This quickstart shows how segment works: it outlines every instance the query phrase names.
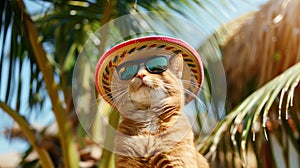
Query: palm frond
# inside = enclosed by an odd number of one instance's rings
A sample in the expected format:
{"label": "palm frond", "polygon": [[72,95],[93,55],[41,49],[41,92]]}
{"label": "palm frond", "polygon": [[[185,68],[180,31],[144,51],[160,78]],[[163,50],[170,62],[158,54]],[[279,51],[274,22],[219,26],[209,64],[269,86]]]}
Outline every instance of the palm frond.
{"label": "palm frond", "polygon": [[[295,93],[295,89],[298,85],[300,80],[300,63],[296,64],[277,77],[272,80],[249,96],[240,104],[229,113],[217,126],[212,135],[201,144],[202,147],[201,152],[208,152],[209,156],[213,155],[216,151],[218,145],[224,137],[224,132],[230,131],[231,141],[236,150],[242,150],[236,155],[241,157],[246,162],[246,153],[250,138],[249,137],[252,132],[252,141],[257,141],[256,135],[260,132],[262,132],[266,140],[269,141],[269,133],[272,134],[277,131],[275,125],[281,123],[287,123],[286,125],[282,124],[285,131],[289,132],[288,134],[293,137],[300,131],[299,126],[295,127],[288,123],[299,123],[299,116],[298,112],[299,101],[295,104],[294,98],[299,96],[298,92]],[[296,140],[292,138],[293,145],[299,153],[299,145]],[[262,143],[260,137],[258,142],[254,143]],[[238,135],[239,140],[235,139]],[[277,104],[277,108],[273,106]],[[262,129],[258,128],[262,125]]]}
{"label": "palm frond", "polygon": [[228,24],[228,28],[232,30],[232,25],[236,25],[240,28],[235,27],[235,31],[232,32],[231,36],[224,45],[223,52],[223,61],[229,86],[229,97],[233,103],[238,102],[253,91],[275,77],[300,60],[299,54],[300,52],[300,35],[299,31],[300,23],[300,19],[297,14],[300,7],[300,1],[279,0],[277,1],[270,1],[266,4],[258,11],[244,16],[239,19]]}
{"label": "palm frond", "polygon": [[[25,30],[22,19],[23,17],[21,10],[18,6],[16,1],[1,1],[1,6],[0,11],[2,22],[0,30],[1,34],[1,42],[2,46],[0,50],[0,77],[1,95],[0,99],[18,111],[21,107],[21,109],[26,109],[30,108],[29,112],[30,111],[36,110],[40,111],[47,96],[45,90],[44,92],[45,87],[40,76],[41,74],[37,67],[30,44],[29,46],[29,37],[25,34]],[[28,100],[24,99],[24,97],[21,101],[22,95],[28,95]],[[27,72],[28,79],[23,78],[23,74]],[[30,88],[25,88],[22,86],[27,86]]]}

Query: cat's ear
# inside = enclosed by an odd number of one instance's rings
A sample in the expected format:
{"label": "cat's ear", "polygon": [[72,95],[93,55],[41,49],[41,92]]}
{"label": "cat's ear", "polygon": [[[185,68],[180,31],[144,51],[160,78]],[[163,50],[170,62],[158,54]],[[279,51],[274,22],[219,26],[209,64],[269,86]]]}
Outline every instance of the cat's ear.
{"label": "cat's ear", "polygon": [[184,62],[183,58],[181,54],[178,54],[174,56],[170,59],[169,67],[170,71],[179,79],[181,79],[183,70],[183,66]]}

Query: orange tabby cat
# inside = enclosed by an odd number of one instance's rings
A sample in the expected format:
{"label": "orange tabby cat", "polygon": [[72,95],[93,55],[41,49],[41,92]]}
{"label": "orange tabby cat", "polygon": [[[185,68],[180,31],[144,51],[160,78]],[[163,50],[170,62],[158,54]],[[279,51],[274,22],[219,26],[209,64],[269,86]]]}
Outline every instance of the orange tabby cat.
{"label": "orange tabby cat", "polygon": [[145,65],[141,64],[137,74],[130,80],[128,89],[119,104],[119,111],[121,112],[122,118],[118,128],[118,132],[115,139],[116,149],[115,163],[117,168],[131,168],[135,167],[142,168],[178,167],[189,168],[209,168],[208,164],[205,158],[197,152],[193,142],[193,134],[191,125],[188,120],[183,111],[184,103],[184,91],[180,79],[182,75],[184,61],[181,54],[179,54],[170,58],[168,69],[161,73],[151,73],[146,70]]}

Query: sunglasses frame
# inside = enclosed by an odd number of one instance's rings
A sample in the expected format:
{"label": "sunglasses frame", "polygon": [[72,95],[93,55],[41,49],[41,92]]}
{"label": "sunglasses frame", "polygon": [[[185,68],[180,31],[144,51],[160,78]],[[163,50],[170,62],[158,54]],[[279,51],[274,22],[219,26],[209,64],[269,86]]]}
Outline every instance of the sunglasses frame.
{"label": "sunglasses frame", "polygon": [[[136,76],[136,75],[138,72],[140,68],[140,65],[143,63],[145,67],[145,68],[149,73],[154,74],[159,74],[165,71],[169,68],[169,64],[170,56],[162,55],[158,55],[154,56],[148,57],[144,59],[143,59],[128,61],[121,64],[116,67],[117,73],[119,77],[119,79],[124,80],[129,80]],[[151,71],[147,65],[147,62],[156,58],[159,58],[162,57],[166,59],[167,61],[167,67],[166,69],[162,71],[156,72]],[[137,70],[133,76],[129,79],[122,79],[119,72],[123,67],[134,66],[132,65],[137,65]]]}

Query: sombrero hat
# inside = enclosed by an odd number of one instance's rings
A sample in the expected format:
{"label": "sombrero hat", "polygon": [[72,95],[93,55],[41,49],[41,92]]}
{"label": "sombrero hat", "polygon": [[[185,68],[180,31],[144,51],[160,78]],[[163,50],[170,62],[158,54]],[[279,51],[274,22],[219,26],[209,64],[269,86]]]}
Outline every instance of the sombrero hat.
{"label": "sombrero hat", "polygon": [[203,68],[202,63],[198,54],[195,49],[185,42],[181,40],[175,38],[164,36],[147,36],[129,40],[116,45],[106,52],[100,59],[97,64],[94,77],[95,83],[97,90],[102,97],[113,107],[115,107],[113,103],[114,97],[111,91],[112,85],[112,81],[116,76],[116,67],[122,63],[127,59],[141,57],[152,56],[158,53],[170,55],[171,57],[180,54],[182,55],[185,63],[184,66],[182,78],[185,91],[185,104],[186,104],[195,98],[198,94],[203,81]]}

